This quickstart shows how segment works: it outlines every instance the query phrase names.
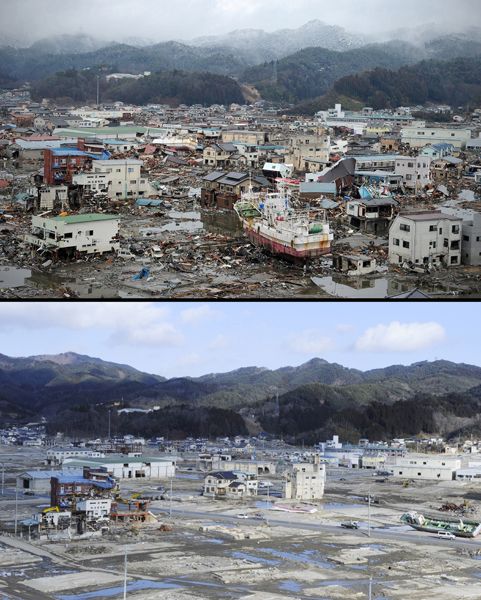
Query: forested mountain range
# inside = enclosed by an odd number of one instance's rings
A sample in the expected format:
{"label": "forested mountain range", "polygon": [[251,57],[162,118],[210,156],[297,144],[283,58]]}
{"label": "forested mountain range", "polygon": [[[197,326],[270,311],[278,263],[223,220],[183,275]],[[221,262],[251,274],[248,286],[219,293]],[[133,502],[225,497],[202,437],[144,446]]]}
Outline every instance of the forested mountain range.
{"label": "forested mountain range", "polygon": [[364,372],[316,358],[300,366],[272,370],[255,367],[245,368],[228,373],[207,375],[202,377],[166,379],[140,372],[130,367],[69,353],[51,357],[12,358],[0,356],[0,412],[4,420],[30,420],[46,416],[50,432],[62,431],[71,435],[95,436],[104,434],[108,409],[121,407],[158,409],[148,414],[118,414],[112,409],[112,425],[117,432],[180,437],[205,435],[210,436],[267,432],[295,440],[315,441],[336,432],[353,441],[362,436],[379,439],[424,433],[451,436],[479,430],[481,403],[481,367],[442,361],[418,363],[410,366],[396,366]]}

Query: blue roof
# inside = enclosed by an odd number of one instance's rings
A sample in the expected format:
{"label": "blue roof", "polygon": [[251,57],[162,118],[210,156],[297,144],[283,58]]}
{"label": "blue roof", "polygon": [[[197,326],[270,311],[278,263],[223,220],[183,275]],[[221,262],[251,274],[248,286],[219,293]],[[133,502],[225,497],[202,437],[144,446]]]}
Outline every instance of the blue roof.
{"label": "blue roof", "polygon": [[90,153],[79,150],[76,148],[58,148],[56,149],[52,149],[52,154],[59,157],[66,156],[64,157],[73,156],[84,156],[89,157],[96,160],[108,160],[111,156],[110,152],[105,151],[100,155]]}
{"label": "blue roof", "polygon": [[[52,477],[60,477],[64,474],[62,473],[64,472],[56,470],[53,470],[49,471],[27,471],[22,474],[37,479],[49,479]],[[75,473],[72,475],[75,476]]]}

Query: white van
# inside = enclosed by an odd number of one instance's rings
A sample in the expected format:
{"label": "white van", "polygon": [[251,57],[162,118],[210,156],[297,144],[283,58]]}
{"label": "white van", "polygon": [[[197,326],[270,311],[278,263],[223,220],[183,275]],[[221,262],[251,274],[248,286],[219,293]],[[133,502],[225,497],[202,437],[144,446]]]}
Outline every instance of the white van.
{"label": "white van", "polygon": [[452,540],[455,540],[456,538],[457,537],[453,534],[449,532],[438,532],[437,536],[440,538]]}

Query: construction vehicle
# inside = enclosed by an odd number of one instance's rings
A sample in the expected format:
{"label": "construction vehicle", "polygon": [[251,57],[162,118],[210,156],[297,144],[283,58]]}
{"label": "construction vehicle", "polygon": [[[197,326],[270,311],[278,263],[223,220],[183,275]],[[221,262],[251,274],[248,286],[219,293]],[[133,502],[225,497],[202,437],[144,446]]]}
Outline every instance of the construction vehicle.
{"label": "construction vehicle", "polygon": [[57,506],[53,506],[55,507],[49,507],[42,510],[42,513],[45,514],[52,512],[56,512],[58,513],[60,512],[60,508]]}

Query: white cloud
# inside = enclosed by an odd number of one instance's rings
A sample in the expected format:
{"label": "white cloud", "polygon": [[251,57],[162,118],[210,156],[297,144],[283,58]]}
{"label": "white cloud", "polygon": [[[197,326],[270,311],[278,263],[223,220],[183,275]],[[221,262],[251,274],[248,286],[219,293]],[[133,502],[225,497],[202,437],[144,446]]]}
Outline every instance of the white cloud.
{"label": "white cloud", "polygon": [[197,323],[203,320],[207,320],[215,318],[219,316],[219,312],[214,310],[207,305],[200,305],[200,306],[183,310],[180,314],[182,321],[186,323]]}
{"label": "white cloud", "polygon": [[306,330],[291,339],[290,345],[292,350],[301,354],[312,355],[318,355],[335,350],[335,343],[331,338],[324,336],[319,332],[314,330]]}
{"label": "white cloud", "polygon": [[442,342],[446,339],[446,333],[443,327],[439,324],[435,322],[415,323],[408,323],[392,322],[388,325],[380,324],[374,327],[367,329],[358,339],[355,344],[355,349],[359,351],[368,352],[407,352],[425,349]]}
{"label": "white cloud", "polygon": [[355,330],[355,328],[353,325],[347,324],[340,324],[336,326],[336,331],[340,333],[349,333]]}
{"label": "white cloud", "polygon": [[117,303],[100,302],[96,303],[0,303],[0,333],[20,329],[34,329],[38,330],[58,328],[73,331],[82,331],[97,330],[106,333],[111,343],[118,344],[161,345],[170,346],[181,345],[184,336],[169,322],[169,310],[154,303]]}
{"label": "white cloud", "polygon": [[208,345],[208,349],[213,350],[217,350],[226,348],[229,344],[227,337],[221,334],[220,334]]}

